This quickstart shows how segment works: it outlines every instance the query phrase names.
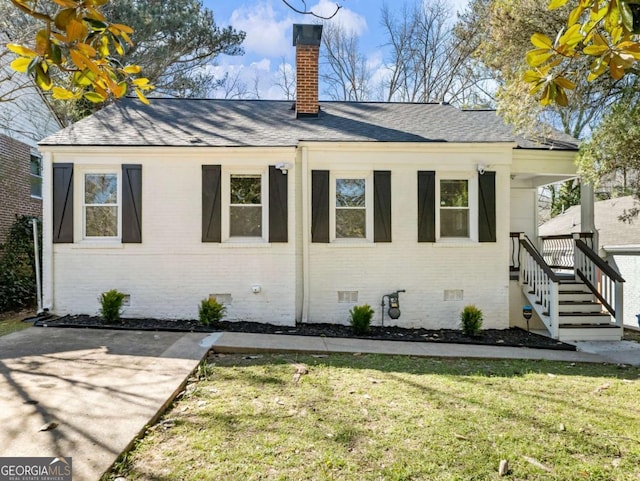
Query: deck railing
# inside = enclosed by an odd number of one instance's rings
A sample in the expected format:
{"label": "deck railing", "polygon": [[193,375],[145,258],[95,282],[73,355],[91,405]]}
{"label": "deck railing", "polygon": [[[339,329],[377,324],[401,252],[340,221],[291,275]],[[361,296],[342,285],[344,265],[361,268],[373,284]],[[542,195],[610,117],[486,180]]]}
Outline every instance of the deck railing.
{"label": "deck railing", "polygon": [[576,276],[580,278],[589,288],[602,304],[615,319],[617,325],[622,327],[623,321],[623,287],[624,279],[606,262],[597,255],[586,243],[579,239],[575,240],[575,268]]}
{"label": "deck railing", "polygon": [[520,251],[520,259],[519,282],[530,295],[534,297],[534,302],[542,306],[543,312],[548,313],[548,317],[540,316],[554,339],[559,338],[559,278],[547,264],[542,256],[531,242],[524,234],[520,234],[519,239],[519,243],[522,248]]}
{"label": "deck railing", "polygon": [[545,261],[551,268],[558,269],[573,269],[575,256],[575,241],[579,239],[583,241],[587,246],[593,249],[593,233],[575,233],[575,234],[544,236],[540,236],[540,244],[542,255]]}

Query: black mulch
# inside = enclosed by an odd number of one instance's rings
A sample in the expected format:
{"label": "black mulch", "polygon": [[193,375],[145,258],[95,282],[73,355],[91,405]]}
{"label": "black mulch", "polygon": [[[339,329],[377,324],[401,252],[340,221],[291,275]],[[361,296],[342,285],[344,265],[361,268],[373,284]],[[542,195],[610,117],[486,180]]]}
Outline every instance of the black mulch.
{"label": "black mulch", "polygon": [[564,350],[575,350],[575,346],[561,342],[517,328],[512,328],[504,330],[486,329],[477,337],[465,336],[460,330],[446,329],[409,329],[397,327],[388,327],[372,326],[369,335],[354,336],[350,326],[331,324],[300,324],[294,327],[287,327],[251,322],[232,322],[224,321],[215,326],[204,326],[195,320],[124,319],[116,323],[108,323],[98,317],[80,315],[76,316],[67,316],[55,319],[36,320],[35,325],[53,327],[73,327],[163,331],[198,332],[216,332],[223,331],[272,334],[353,338],[383,340],[432,342],[523,347]]}

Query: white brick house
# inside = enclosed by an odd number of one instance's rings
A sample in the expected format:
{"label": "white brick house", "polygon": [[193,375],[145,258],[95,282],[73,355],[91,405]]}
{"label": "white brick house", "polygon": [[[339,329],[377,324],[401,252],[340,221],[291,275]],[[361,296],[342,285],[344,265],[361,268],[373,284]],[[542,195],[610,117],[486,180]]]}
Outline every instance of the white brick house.
{"label": "white brick house", "polygon": [[576,144],[566,138],[533,143],[516,138],[493,111],[463,111],[441,104],[319,102],[317,95],[317,55],[321,27],[294,27],[298,67],[298,102],[274,101],[153,99],[150,107],[128,98],[40,142],[45,161],[44,305],[56,314],[97,313],[99,293],[115,288],[130,295],[130,305],[124,309],[127,317],[196,318],[199,300],[214,295],[228,304],[228,318],[289,325],[299,322],[348,322],[348,310],[355,304],[370,304],[376,311],[375,323],[381,322],[381,297],[402,288],[400,319],[384,322],[408,327],[457,328],[460,309],[474,303],[484,311],[485,328],[510,327],[510,301],[518,313],[522,303],[517,283],[510,279],[511,231],[537,235],[536,187],[575,176]]}

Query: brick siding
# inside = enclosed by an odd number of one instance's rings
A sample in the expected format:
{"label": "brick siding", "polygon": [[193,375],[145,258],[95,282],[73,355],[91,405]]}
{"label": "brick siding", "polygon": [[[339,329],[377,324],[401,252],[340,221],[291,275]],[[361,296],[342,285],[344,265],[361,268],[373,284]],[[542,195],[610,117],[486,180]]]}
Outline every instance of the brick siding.
{"label": "brick siding", "polygon": [[4,135],[0,133],[0,244],[4,242],[16,215],[42,215],[42,201],[31,197],[30,171],[31,149],[29,145]]}

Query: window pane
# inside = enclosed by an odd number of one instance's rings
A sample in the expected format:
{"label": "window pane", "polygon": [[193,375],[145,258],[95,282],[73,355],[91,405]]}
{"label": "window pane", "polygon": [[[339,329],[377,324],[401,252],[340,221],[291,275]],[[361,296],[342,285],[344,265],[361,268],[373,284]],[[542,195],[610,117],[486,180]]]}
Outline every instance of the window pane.
{"label": "window pane", "polygon": [[85,174],[85,204],[117,204],[117,174]]}
{"label": "window pane", "polygon": [[230,206],[230,236],[249,237],[262,237],[262,206]]}
{"label": "window pane", "polygon": [[441,237],[462,237],[469,238],[469,213],[468,209],[440,209],[440,233]]}
{"label": "window pane", "polygon": [[365,199],[365,186],[366,184],[365,179],[336,179],[336,207],[365,207],[366,204]]}
{"label": "window pane", "polygon": [[32,155],[31,158],[30,170],[32,175],[35,175],[40,176],[41,174],[41,160],[39,157]]}
{"label": "window pane", "polygon": [[261,204],[261,176],[254,176],[232,175],[230,182],[230,204]]}
{"label": "window pane", "polygon": [[117,237],[118,233],[117,229],[118,207],[86,207],[86,237]]}
{"label": "window pane", "polygon": [[42,196],[42,178],[37,176],[32,175],[30,180],[31,184],[31,196],[41,198]]}
{"label": "window pane", "polygon": [[336,238],[366,238],[366,209],[336,209]]}
{"label": "window pane", "polygon": [[442,207],[468,207],[468,180],[442,180],[440,183],[440,199]]}

